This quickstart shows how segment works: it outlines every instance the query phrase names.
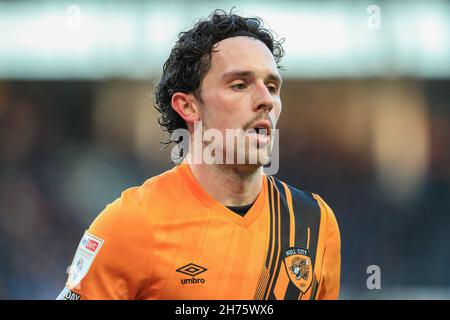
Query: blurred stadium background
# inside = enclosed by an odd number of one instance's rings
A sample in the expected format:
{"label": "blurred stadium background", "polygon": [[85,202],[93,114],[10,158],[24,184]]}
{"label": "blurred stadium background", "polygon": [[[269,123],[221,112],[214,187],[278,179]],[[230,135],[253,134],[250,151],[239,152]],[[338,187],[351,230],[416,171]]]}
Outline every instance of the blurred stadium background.
{"label": "blurred stadium background", "polygon": [[[152,87],[178,34],[218,7],[229,11],[235,5],[236,12],[248,16],[260,16],[285,42],[283,112],[280,122],[280,178],[297,187],[320,193],[335,211],[342,234],[342,299],[450,299],[450,148],[450,3],[445,1],[277,1],[73,1],[0,1],[0,299],[54,299],[63,287],[75,249],[84,231],[95,216],[125,188],[140,184],[148,178],[169,168],[169,149],[160,151],[159,140],[165,136],[160,130],[152,103]],[[381,268],[381,290],[370,290],[366,287],[367,269],[372,264]]]}

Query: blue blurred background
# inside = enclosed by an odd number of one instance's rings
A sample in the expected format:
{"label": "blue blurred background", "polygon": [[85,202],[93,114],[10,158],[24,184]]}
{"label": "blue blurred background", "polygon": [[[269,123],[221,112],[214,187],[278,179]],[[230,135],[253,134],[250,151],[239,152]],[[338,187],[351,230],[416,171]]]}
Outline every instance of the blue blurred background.
{"label": "blue blurred background", "polygon": [[[153,108],[152,90],[178,34],[217,8],[229,11],[234,5],[238,14],[263,17],[268,27],[285,39],[283,111],[280,121],[280,169],[278,177],[297,187],[319,193],[333,208],[340,226],[342,239],[342,299],[450,299],[450,149],[450,3],[446,1],[234,1],[99,1],[0,1],[0,299],[54,299],[63,287],[67,276],[66,272],[82,234],[99,212],[125,189],[142,183],[148,178],[170,168],[170,149],[161,150],[159,140],[165,137],[157,122],[158,115]],[[381,271],[381,290],[369,290],[366,285],[369,265],[378,265]]]}

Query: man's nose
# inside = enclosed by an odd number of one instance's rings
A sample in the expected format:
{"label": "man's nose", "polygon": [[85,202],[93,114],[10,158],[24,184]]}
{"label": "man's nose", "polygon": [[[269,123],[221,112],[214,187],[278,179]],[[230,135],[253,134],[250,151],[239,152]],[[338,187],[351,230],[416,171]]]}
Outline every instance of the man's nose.
{"label": "man's nose", "polygon": [[272,95],[267,87],[263,82],[262,84],[258,84],[257,87],[256,100],[254,106],[255,111],[259,111],[261,109],[267,109],[267,112],[270,112],[273,108],[274,100]]}

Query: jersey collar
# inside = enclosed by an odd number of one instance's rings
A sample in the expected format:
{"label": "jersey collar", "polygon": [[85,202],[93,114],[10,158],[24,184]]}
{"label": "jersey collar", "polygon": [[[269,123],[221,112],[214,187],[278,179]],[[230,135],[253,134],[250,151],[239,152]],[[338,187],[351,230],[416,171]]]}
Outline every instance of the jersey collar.
{"label": "jersey collar", "polygon": [[261,175],[262,183],[262,188],[253,205],[247,213],[243,217],[229,209],[226,206],[215,199],[204,190],[192,173],[188,162],[184,162],[177,167],[183,177],[189,188],[196,198],[206,206],[215,212],[243,227],[248,227],[261,213],[264,207],[267,190],[267,180],[265,174]]}

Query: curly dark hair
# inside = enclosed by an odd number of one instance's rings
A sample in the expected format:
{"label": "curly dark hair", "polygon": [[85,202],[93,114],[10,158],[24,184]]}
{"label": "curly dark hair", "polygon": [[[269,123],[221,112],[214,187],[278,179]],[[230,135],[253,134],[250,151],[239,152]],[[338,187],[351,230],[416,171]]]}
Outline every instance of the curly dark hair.
{"label": "curly dark hair", "polygon": [[[192,93],[202,102],[200,88],[203,79],[210,67],[211,55],[218,42],[237,34],[245,34],[253,37],[263,42],[269,49],[273,55],[279,69],[283,68],[278,64],[284,55],[284,51],[281,45],[284,39],[276,40],[271,31],[263,27],[263,21],[257,17],[247,18],[234,14],[232,8],[229,14],[222,10],[217,9],[205,20],[200,20],[191,30],[178,34],[178,39],[163,67],[162,75],[154,90],[155,107],[161,114],[158,122],[164,131],[170,134],[175,130],[181,128],[187,129],[185,121],[172,109],[171,102],[173,94],[177,92]],[[170,144],[170,138],[166,141],[161,141],[162,144]]]}

